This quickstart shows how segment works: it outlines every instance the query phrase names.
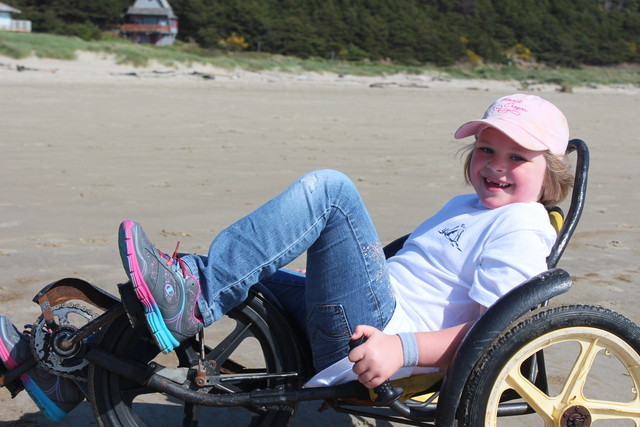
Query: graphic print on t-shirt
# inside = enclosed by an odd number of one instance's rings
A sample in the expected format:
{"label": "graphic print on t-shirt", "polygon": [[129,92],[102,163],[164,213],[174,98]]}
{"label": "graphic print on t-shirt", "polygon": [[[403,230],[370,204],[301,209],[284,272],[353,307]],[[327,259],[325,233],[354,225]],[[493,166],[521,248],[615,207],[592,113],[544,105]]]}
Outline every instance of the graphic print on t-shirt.
{"label": "graphic print on t-shirt", "polygon": [[465,230],[465,225],[464,223],[457,226],[450,228],[445,228],[437,232],[443,235],[449,240],[450,244],[461,252],[462,252],[458,244],[458,242]]}

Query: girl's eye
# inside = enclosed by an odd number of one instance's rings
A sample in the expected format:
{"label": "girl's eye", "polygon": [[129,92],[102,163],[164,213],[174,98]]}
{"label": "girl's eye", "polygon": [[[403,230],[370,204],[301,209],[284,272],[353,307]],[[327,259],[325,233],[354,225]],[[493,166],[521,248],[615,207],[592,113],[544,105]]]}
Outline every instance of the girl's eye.
{"label": "girl's eye", "polygon": [[488,147],[478,147],[478,150],[483,153],[488,154],[492,154],[494,150]]}
{"label": "girl's eye", "polygon": [[512,160],[513,160],[517,162],[524,162],[527,160],[523,157],[518,155],[513,155],[511,156]]}

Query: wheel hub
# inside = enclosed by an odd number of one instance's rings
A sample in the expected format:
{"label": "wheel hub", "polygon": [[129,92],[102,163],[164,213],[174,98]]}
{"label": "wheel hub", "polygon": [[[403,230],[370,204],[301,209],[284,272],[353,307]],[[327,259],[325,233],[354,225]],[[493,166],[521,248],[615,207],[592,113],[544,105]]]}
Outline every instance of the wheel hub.
{"label": "wheel hub", "polygon": [[70,347],[66,347],[62,344],[71,337],[76,330],[73,328],[61,328],[51,333],[50,341],[52,350],[61,357],[66,358],[75,356],[79,352],[80,348],[80,344],[78,343]]}
{"label": "wheel hub", "polygon": [[586,407],[575,405],[577,406],[572,406],[566,409],[562,416],[561,421],[561,427],[587,427],[591,426],[591,416],[589,411]]}

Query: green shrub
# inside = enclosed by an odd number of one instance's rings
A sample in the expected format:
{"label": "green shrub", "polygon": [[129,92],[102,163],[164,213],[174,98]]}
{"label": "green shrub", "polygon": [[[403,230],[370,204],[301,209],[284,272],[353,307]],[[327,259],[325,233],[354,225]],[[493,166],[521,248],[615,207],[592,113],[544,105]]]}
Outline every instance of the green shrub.
{"label": "green shrub", "polygon": [[78,23],[74,24],[66,25],[61,28],[58,33],[62,35],[79,37],[81,39],[86,41],[95,40],[102,40],[102,33],[98,27],[89,22],[82,24]]}

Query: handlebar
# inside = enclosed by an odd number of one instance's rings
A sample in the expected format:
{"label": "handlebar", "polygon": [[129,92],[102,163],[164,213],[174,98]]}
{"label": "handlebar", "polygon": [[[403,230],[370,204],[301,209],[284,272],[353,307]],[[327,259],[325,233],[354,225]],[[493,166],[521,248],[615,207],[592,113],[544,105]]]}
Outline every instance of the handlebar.
{"label": "handlebar", "polygon": [[[373,389],[377,396],[374,402],[375,406],[390,406],[394,403],[401,397],[403,393],[403,389],[398,387],[393,387],[389,380],[387,380],[381,384]],[[362,344],[366,341],[366,337],[363,336],[358,339],[349,341],[350,351]]]}
{"label": "handlebar", "polygon": [[[408,405],[398,399],[403,395],[404,390],[399,387],[394,387],[389,380],[387,380],[373,389],[378,396],[374,402],[374,406],[387,406],[399,415],[408,419],[420,421],[425,421],[426,419],[413,411]],[[366,341],[364,336],[355,340],[350,340],[349,344],[350,350],[352,350]]]}

